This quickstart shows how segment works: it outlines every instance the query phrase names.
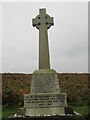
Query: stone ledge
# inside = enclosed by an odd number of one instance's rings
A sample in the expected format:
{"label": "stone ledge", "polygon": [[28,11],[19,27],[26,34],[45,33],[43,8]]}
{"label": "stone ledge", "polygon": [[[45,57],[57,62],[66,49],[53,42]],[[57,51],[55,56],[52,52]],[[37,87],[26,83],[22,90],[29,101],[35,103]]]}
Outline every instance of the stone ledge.
{"label": "stone ledge", "polygon": [[75,116],[47,116],[39,117],[41,116],[37,117],[16,117],[12,118],[14,117],[9,117],[8,120],[85,120],[83,116],[79,116],[73,115]]}
{"label": "stone ledge", "polygon": [[40,70],[36,70],[32,73],[34,74],[39,73],[55,73],[57,72],[53,69],[38,69]]}

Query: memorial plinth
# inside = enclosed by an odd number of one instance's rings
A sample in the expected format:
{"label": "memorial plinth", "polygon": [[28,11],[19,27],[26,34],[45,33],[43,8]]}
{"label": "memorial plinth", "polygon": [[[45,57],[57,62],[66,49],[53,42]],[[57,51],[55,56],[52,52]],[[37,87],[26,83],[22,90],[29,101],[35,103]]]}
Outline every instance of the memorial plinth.
{"label": "memorial plinth", "polygon": [[[40,9],[39,11],[39,15],[36,16],[35,19],[32,20],[33,24],[33,26],[37,28],[39,31],[39,70],[35,70],[32,75],[32,79],[30,91],[30,94],[25,94],[24,97],[24,107],[17,110],[17,116],[10,119],[20,119],[33,120],[33,119],[42,120],[50,119],[51,120],[55,119],[59,120],[83,120],[83,117],[81,116],[75,115],[73,109],[69,107],[67,107],[67,100],[66,93],[61,93],[57,73],[55,70],[51,69],[50,70],[50,65],[49,52],[48,39],[47,30],[54,24],[53,22],[53,18],[46,14],[46,9]],[[69,115],[69,116],[66,115],[70,114]],[[7,118],[9,119],[11,118]]]}
{"label": "memorial plinth", "polygon": [[25,94],[24,97],[24,108],[26,109],[25,116],[43,116],[47,115],[46,116],[50,115],[50,116],[54,115],[58,115],[65,114],[65,107],[67,106],[66,95],[65,93],[61,93],[60,90],[58,78],[56,71],[51,69],[47,69],[43,70],[42,69],[40,70],[36,70],[32,75],[32,76],[31,93],[29,94]]}

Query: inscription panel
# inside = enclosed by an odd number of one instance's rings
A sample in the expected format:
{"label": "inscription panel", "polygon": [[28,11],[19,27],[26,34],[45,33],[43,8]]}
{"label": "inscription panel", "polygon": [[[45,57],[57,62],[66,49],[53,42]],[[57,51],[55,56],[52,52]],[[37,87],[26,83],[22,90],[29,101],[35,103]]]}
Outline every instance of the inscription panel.
{"label": "inscription panel", "polygon": [[62,107],[66,106],[66,94],[64,93],[55,93],[51,94],[51,93],[46,94],[44,93],[45,94],[41,93],[43,94],[40,93],[36,94],[30,94],[32,95],[28,94],[25,94],[24,99],[24,106],[26,107],[35,108],[33,107],[37,108],[41,107],[39,108],[46,107]]}

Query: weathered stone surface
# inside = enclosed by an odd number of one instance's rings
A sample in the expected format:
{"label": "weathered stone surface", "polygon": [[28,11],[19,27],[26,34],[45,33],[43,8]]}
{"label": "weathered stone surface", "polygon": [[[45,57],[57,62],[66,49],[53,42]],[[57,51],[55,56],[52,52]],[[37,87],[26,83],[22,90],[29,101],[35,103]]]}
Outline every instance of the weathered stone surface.
{"label": "weathered stone surface", "polygon": [[35,108],[29,109],[31,108],[26,108],[26,116],[46,116],[59,115],[65,115],[65,112],[64,107],[54,107],[52,108]]}
{"label": "weathered stone surface", "polygon": [[49,93],[56,92],[60,92],[60,90],[58,78],[56,71],[52,69],[47,69],[45,70],[37,70],[33,73],[32,77],[31,92],[32,93]]}

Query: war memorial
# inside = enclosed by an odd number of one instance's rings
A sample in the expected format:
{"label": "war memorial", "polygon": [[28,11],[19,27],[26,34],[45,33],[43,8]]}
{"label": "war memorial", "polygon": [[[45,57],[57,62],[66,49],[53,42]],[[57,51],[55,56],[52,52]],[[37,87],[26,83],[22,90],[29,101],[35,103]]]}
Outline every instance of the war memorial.
{"label": "war memorial", "polygon": [[23,108],[19,108],[18,107],[16,116],[11,116],[7,119],[10,120],[14,119],[17,120],[24,120],[22,119],[29,120],[35,120],[33,119],[40,120],[48,120],[46,119],[55,120],[53,119],[62,120],[78,120],[84,120],[83,116],[80,115],[75,113],[73,109],[67,105],[67,98],[66,93],[61,93],[60,89],[59,84],[57,73],[54,69],[50,69],[49,49],[48,40],[48,29],[55,24],[54,23],[53,17],[51,17],[46,13],[46,9],[39,9],[39,15],[37,15],[33,20],[32,18],[32,23],[33,27],[36,27],[39,31],[39,69],[34,71],[32,75],[32,81],[30,90],[30,94],[25,94],[24,97],[24,106]]}

